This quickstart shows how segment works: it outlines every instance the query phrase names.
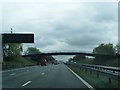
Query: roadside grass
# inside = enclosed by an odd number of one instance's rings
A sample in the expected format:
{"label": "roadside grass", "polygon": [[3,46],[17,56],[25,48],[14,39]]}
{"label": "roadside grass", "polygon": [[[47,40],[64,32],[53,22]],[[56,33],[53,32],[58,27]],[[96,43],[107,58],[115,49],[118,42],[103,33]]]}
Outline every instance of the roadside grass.
{"label": "roadside grass", "polygon": [[94,61],[94,59],[86,59],[84,60],[79,61],[76,63],[85,64],[92,64]]}
{"label": "roadside grass", "polygon": [[120,67],[120,62],[118,58],[114,59],[110,59],[105,61],[106,62],[102,64],[104,65],[117,67]]}
{"label": "roadside grass", "polygon": [[91,85],[95,88],[120,88],[120,82],[117,80],[115,80],[111,79],[111,84],[109,84],[109,82],[108,79],[109,81],[108,77],[101,75],[100,74],[98,79],[97,74],[98,73],[94,72],[90,73],[90,71],[87,71],[77,68],[78,67],[68,66],[69,67],[81,77],[85,80]]}
{"label": "roadside grass", "polygon": [[15,65],[13,64],[18,65],[36,65],[38,63],[32,60],[21,57],[17,57],[12,60],[10,61],[5,61],[5,64],[10,65]]}
{"label": "roadside grass", "polygon": [[96,60],[95,62],[95,59],[88,59],[79,61],[76,63],[85,64],[94,64],[95,66],[96,63],[102,65],[109,66],[120,67],[120,62],[118,58],[113,58],[115,59],[112,58],[110,59],[98,61]]}

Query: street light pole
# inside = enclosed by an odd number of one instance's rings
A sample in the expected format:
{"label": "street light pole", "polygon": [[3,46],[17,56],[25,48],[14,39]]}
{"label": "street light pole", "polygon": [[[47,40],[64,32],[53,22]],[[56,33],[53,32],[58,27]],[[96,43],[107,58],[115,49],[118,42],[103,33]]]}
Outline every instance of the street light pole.
{"label": "street light pole", "polygon": [[12,27],[11,29],[11,33],[14,33],[12,31]]}

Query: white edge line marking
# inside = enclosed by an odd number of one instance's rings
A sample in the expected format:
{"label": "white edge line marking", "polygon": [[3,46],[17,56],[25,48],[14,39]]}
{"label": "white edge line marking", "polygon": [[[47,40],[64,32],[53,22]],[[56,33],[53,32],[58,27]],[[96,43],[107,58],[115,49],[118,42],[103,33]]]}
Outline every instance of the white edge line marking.
{"label": "white edge line marking", "polygon": [[93,87],[84,80],[79,76],[72,70],[67,66],[66,66],[75,76],[79,79],[91,90],[95,90]]}
{"label": "white edge line marking", "polygon": [[26,82],[26,83],[22,85],[23,87],[32,82],[30,81]]}

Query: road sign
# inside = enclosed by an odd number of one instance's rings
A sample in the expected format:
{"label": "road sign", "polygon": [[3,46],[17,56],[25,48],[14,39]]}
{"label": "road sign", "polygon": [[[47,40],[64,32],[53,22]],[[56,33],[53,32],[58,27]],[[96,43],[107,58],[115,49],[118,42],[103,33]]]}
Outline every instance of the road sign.
{"label": "road sign", "polygon": [[15,33],[6,33],[2,34],[2,42],[5,43],[34,43],[34,34],[29,34]]}

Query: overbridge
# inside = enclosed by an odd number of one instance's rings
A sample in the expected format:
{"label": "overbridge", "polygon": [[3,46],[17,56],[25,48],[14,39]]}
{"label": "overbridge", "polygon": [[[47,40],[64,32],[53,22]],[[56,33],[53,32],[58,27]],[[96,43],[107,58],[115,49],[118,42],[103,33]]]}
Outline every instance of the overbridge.
{"label": "overbridge", "polygon": [[23,57],[27,57],[36,56],[43,56],[56,55],[80,55],[91,56],[95,57],[96,56],[101,56],[102,57],[103,56],[114,57],[118,55],[114,54],[116,55],[104,54],[99,54],[91,53],[77,52],[52,52],[50,53],[45,53],[35,54],[27,55],[23,55]]}

